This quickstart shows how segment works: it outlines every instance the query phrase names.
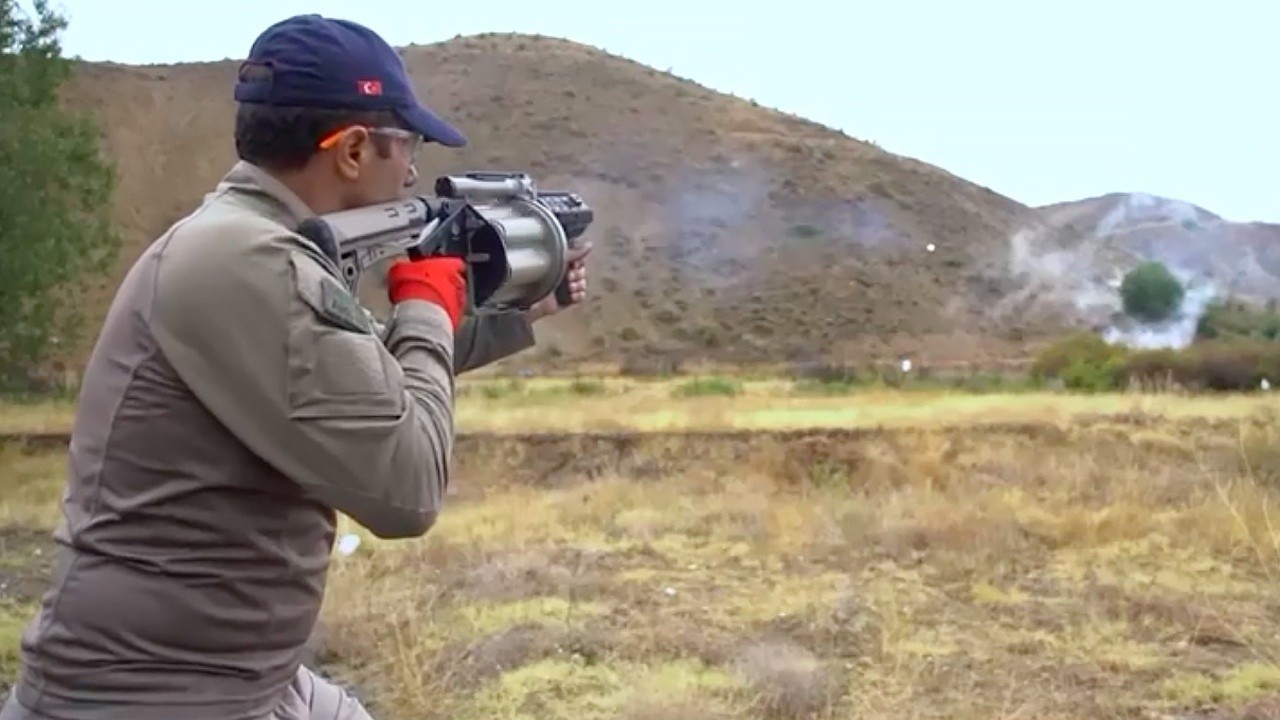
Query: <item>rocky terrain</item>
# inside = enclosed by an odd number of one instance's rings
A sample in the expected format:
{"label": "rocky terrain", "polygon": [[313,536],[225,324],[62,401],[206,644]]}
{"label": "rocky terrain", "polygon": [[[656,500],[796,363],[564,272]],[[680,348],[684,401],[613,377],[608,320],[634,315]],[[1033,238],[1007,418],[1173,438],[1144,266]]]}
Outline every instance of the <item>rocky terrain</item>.
{"label": "rocky terrain", "polygon": [[[1131,195],[1034,209],[921,161],[888,153],[875,145],[583,45],[536,36],[486,35],[403,49],[407,64],[427,101],[466,130],[472,145],[462,151],[430,147],[420,165],[423,192],[438,174],[475,169],[520,169],[533,173],[543,188],[579,191],[597,210],[591,266],[594,294],[589,306],[543,324],[539,349],[519,356],[519,363],[618,362],[629,355],[659,353],[732,362],[889,358],[905,352],[938,363],[1022,356],[1028,344],[1081,322],[1098,322],[1112,298],[1105,282],[1138,253],[1170,253],[1191,266],[1213,267],[1214,278],[1263,291],[1279,264],[1274,227],[1224,225],[1206,211],[1194,210],[1194,223],[1132,220],[1140,205]],[[138,67],[84,63],[66,94],[70,104],[96,112],[120,177],[116,215],[128,241],[117,270],[99,289],[101,314],[113,284],[147,242],[194,206],[233,161],[231,88],[237,62]],[[1235,263],[1222,245],[1246,247],[1246,264]],[[378,307],[377,284],[362,294]]]}
{"label": "rocky terrain", "polygon": [[[1117,193],[1038,208],[1045,225],[1069,241],[1068,252],[1084,265],[1105,257],[1106,263],[1095,263],[1102,270],[1110,262],[1124,269],[1137,262],[1150,259],[1162,262],[1190,285],[1203,287],[1220,296],[1231,295],[1261,304],[1277,296],[1277,283],[1280,278],[1280,225],[1230,222],[1203,208],[1179,200],[1138,193]],[[1120,273],[1113,270],[1108,278],[1109,284],[1117,284]]]}

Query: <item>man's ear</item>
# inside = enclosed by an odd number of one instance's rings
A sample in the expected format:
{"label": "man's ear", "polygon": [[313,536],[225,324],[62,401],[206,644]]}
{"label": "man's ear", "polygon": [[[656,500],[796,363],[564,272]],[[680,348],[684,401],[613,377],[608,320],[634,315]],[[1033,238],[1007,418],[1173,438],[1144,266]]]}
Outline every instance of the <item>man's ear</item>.
{"label": "man's ear", "polygon": [[365,154],[369,152],[368,140],[370,136],[366,128],[358,126],[350,127],[340,135],[333,147],[335,168],[342,177],[353,182],[359,179]]}

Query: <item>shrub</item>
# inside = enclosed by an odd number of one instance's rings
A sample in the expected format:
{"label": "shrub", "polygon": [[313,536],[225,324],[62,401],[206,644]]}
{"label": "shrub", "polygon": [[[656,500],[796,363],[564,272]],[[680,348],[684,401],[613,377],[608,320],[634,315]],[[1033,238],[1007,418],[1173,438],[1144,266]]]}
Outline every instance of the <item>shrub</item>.
{"label": "shrub", "polygon": [[1171,349],[1134,350],[1128,353],[1120,369],[1122,384],[1137,383],[1143,385],[1161,387],[1173,383],[1184,386],[1194,385],[1196,370],[1194,360],[1187,352]]}
{"label": "shrub", "polygon": [[852,365],[818,362],[814,363],[795,363],[792,367],[792,374],[795,379],[795,390],[802,394],[845,394],[854,390],[859,382],[859,375]]}
{"label": "shrub", "polygon": [[1102,363],[1093,363],[1085,361],[1076,361],[1064,368],[1059,378],[1068,389],[1096,392],[1114,389],[1120,386],[1120,377],[1119,370],[1123,359],[1116,358]]}
{"label": "shrub", "polygon": [[1259,390],[1263,378],[1275,383],[1280,382],[1280,343],[1256,338],[1237,338],[1199,341],[1183,349],[1130,350],[1121,346],[1111,346],[1097,336],[1081,333],[1066,338],[1044,349],[1032,365],[1031,374],[1034,381],[1057,379],[1069,389],[1095,391],[1121,388],[1133,383],[1158,387],[1172,382],[1192,390],[1225,391],[1242,391]]}
{"label": "shrub", "polygon": [[1158,322],[1170,318],[1181,305],[1185,292],[1181,284],[1161,262],[1147,262],[1136,267],[1124,277],[1120,290],[1125,313],[1143,322]]}
{"label": "shrub", "polygon": [[1229,391],[1258,390],[1264,377],[1274,382],[1280,377],[1280,343],[1237,338],[1230,340],[1201,341],[1181,350],[1148,350],[1130,353],[1121,372],[1126,380],[1157,384],[1170,381],[1194,390]]}
{"label": "shrub", "polygon": [[1236,339],[1207,341],[1193,345],[1185,351],[1193,368],[1194,384],[1201,389],[1224,391],[1257,390],[1265,377],[1274,383],[1280,377],[1280,344],[1261,340]]}
{"label": "shrub", "polygon": [[1091,333],[1076,333],[1042,350],[1032,366],[1031,373],[1034,380],[1059,379],[1069,389],[1096,391],[1119,387],[1127,352],[1125,348],[1108,344],[1100,337]]}
{"label": "shrub", "polygon": [[1196,333],[1198,338],[1207,340],[1233,338],[1253,338],[1271,340],[1280,340],[1280,313],[1273,308],[1259,308],[1237,300],[1223,300],[1210,303],[1198,322]]}

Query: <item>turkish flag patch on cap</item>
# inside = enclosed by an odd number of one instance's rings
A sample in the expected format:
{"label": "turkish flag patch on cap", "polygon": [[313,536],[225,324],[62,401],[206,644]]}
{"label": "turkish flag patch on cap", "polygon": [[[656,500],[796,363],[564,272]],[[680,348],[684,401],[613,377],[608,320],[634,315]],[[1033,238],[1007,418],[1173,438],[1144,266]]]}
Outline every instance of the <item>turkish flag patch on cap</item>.
{"label": "turkish flag patch on cap", "polygon": [[382,83],[378,80],[357,80],[358,92],[362,95],[378,96],[382,94]]}

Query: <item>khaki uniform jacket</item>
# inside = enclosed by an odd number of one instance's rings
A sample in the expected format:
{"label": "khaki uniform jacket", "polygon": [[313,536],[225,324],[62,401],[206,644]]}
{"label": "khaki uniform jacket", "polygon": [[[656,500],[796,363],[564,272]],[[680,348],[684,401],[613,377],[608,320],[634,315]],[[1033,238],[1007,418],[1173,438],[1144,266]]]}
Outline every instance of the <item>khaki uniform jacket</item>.
{"label": "khaki uniform jacket", "polygon": [[377,327],[338,280],[338,268],[310,242],[291,231],[309,212],[297,197],[256,167],[238,163],[197,210],[149,246],[121,283],[86,369],[71,442],[56,569],[38,615],[25,630],[16,699],[35,713],[64,719],[233,720],[268,716],[294,678],[321,604],[338,510],[383,538],[404,538],[426,533],[441,510],[453,438],[454,374],[495,360],[533,344],[528,322],[519,314],[472,318],[452,337],[444,310],[420,300],[398,304],[385,327]]}

